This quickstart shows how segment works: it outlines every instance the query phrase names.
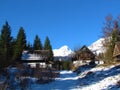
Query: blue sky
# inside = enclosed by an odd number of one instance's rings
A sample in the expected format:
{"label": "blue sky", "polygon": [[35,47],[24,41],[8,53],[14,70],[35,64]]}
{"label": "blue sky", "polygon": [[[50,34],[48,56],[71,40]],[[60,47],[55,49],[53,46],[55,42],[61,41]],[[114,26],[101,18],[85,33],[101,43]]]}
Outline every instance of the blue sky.
{"label": "blue sky", "polygon": [[75,47],[79,47],[83,45],[87,45],[88,46],[102,36],[102,28],[104,24],[103,24],[105,21],[105,17],[109,14],[111,14],[115,19],[119,14],[120,16],[120,0],[0,0],[0,31],[6,20],[7,20],[12,30],[12,34],[15,38],[17,34],[20,27],[21,26],[23,27],[26,33],[27,39],[32,44],[34,40],[36,34],[38,34],[43,44],[44,44],[45,39],[47,35],[51,41],[52,49],[59,48],[64,45],[68,45],[73,51]]}

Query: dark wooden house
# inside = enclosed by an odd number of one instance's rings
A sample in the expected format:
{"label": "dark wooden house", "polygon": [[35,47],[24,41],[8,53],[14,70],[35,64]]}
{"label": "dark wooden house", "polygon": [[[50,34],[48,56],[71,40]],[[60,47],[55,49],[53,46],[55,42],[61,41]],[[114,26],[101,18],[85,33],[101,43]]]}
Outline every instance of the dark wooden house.
{"label": "dark wooden house", "polygon": [[77,51],[76,50],[73,56],[73,60],[80,61],[82,62],[80,63],[89,63],[95,60],[95,54],[90,50],[89,49],[89,48],[84,45],[84,46]]}

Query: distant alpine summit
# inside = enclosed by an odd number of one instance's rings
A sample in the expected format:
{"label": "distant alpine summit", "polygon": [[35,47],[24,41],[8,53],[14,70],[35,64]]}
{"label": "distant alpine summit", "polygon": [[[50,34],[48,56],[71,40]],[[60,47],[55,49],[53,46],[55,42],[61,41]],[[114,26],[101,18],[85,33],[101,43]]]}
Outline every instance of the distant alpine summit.
{"label": "distant alpine summit", "polygon": [[106,52],[105,51],[104,47],[103,46],[104,38],[101,38],[99,39],[93,43],[89,46],[88,47],[92,52],[97,54],[102,53]]}
{"label": "distant alpine summit", "polygon": [[72,54],[73,51],[66,45],[62,46],[62,47],[58,49],[54,49],[53,51],[54,57],[61,56],[61,57],[70,56],[68,55]]}

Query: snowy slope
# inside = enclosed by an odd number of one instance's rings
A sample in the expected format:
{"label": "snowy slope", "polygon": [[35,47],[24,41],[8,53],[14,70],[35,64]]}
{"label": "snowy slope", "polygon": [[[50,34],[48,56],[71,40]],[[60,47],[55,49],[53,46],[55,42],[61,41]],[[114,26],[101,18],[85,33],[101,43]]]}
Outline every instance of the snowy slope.
{"label": "snowy slope", "polygon": [[79,79],[80,83],[79,85],[81,86],[76,86],[78,87],[71,90],[120,90],[120,87],[116,85],[118,84],[117,83],[120,79],[119,80],[120,74],[120,66],[119,64],[117,65],[114,66],[114,65],[106,67],[102,66],[104,67],[96,67],[89,70],[87,70],[83,72],[80,74],[79,75]]}
{"label": "snowy slope", "polygon": [[72,54],[72,50],[66,45],[62,46],[62,47],[58,49],[54,49],[53,52],[54,56],[59,56],[63,57],[68,56],[71,54]]}
{"label": "snowy slope", "polygon": [[93,43],[89,46],[88,47],[90,50],[97,54],[102,53],[106,50],[104,49],[103,44],[104,38],[101,38],[99,39]]}

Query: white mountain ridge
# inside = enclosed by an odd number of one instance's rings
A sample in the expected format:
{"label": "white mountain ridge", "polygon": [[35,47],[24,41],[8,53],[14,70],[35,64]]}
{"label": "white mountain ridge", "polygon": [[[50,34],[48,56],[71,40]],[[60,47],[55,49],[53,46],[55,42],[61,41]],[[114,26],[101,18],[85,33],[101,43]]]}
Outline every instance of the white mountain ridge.
{"label": "white mountain ridge", "polygon": [[58,49],[54,49],[53,51],[54,57],[58,57],[59,56],[63,57],[68,56],[74,52],[66,45],[62,46],[62,47]]}
{"label": "white mountain ridge", "polygon": [[[102,38],[98,39],[98,40],[94,42],[89,46],[88,47],[92,52],[96,54],[103,53],[105,52],[105,50],[103,46],[104,38]],[[66,45],[62,46],[62,47],[58,49],[54,49],[53,51],[54,57],[63,57],[71,55],[73,52],[67,45]]]}
{"label": "white mountain ridge", "polygon": [[89,46],[88,47],[92,52],[96,54],[103,53],[105,52],[105,48],[103,46],[104,38],[101,38],[99,39],[93,43]]}

